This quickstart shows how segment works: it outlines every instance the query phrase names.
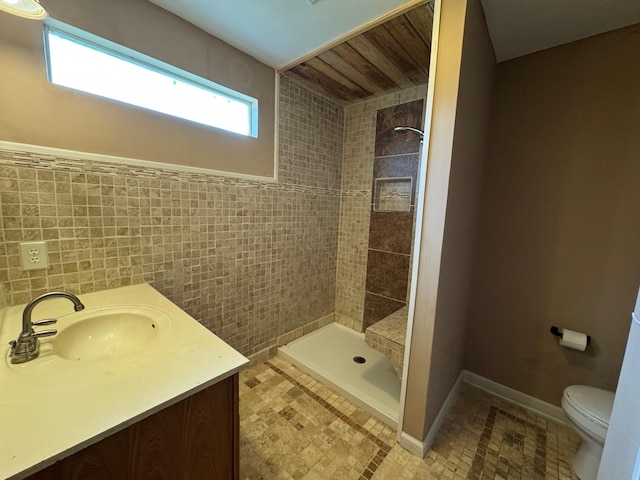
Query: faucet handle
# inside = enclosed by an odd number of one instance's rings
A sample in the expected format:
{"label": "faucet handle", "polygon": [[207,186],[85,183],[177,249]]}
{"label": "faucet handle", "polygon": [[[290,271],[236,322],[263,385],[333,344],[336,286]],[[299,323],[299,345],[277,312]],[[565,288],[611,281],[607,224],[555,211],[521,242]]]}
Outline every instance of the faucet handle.
{"label": "faucet handle", "polygon": [[48,337],[57,334],[57,330],[53,329],[49,329],[51,330],[46,330],[35,332],[30,335],[33,337]]}
{"label": "faucet handle", "polygon": [[49,318],[51,319],[45,319],[37,321],[31,322],[32,326],[43,326],[55,324],[57,321],[57,319],[53,318]]}

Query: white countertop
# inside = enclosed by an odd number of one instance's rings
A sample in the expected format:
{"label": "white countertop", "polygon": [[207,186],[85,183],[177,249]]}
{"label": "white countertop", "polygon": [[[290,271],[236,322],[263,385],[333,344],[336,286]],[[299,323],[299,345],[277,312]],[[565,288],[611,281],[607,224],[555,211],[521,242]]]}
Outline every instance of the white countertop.
{"label": "white countertop", "polygon": [[[0,366],[0,478],[17,479],[23,478],[158,411],[232,375],[248,364],[248,360],[147,284],[141,284],[78,296],[88,310],[105,306],[131,305],[151,307],[163,311],[170,319],[151,343],[134,353],[86,361],[66,360],[54,354],[51,345],[55,337],[40,338],[41,357],[23,364],[10,366],[8,355],[8,342],[17,338],[20,331],[23,306],[8,307],[0,334],[0,351],[5,357]],[[73,303],[64,299],[51,299],[40,303],[33,312],[32,321],[53,317],[58,319],[57,325],[35,329],[55,328],[60,332],[83,312],[73,313]]]}

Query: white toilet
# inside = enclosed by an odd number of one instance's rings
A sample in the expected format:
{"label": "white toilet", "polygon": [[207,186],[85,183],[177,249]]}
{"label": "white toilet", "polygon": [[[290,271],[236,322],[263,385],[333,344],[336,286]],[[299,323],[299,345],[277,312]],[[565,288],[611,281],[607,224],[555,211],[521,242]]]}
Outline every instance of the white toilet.
{"label": "white toilet", "polygon": [[572,467],[580,480],[596,480],[604,443],[608,428],[614,400],[614,393],[598,388],[581,385],[575,385],[565,388],[561,403],[563,410],[573,426],[583,440],[582,444],[572,461]]}

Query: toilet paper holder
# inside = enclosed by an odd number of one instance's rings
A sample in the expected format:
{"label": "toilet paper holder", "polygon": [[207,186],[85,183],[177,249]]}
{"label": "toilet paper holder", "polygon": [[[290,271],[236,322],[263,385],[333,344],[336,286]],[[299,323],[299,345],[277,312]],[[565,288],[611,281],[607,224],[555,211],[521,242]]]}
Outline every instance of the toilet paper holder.
{"label": "toilet paper holder", "polygon": [[[550,331],[554,336],[562,337],[562,333],[559,328],[555,326],[551,326]],[[589,345],[591,341],[591,336],[589,335],[587,335],[587,345]]]}

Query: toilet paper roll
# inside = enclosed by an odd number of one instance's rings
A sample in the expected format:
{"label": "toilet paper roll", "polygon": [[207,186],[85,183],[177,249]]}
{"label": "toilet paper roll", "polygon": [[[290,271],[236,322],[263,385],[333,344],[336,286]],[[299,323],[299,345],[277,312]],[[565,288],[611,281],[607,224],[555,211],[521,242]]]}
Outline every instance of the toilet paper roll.
{"label": "toilet paper roll", "polygon": [[574,349],[581,351],[585,351],[587,344],[587,335],[584,333],[571,330],[567,329],[562,329],[562,335],[559,342],[561,346]]}

